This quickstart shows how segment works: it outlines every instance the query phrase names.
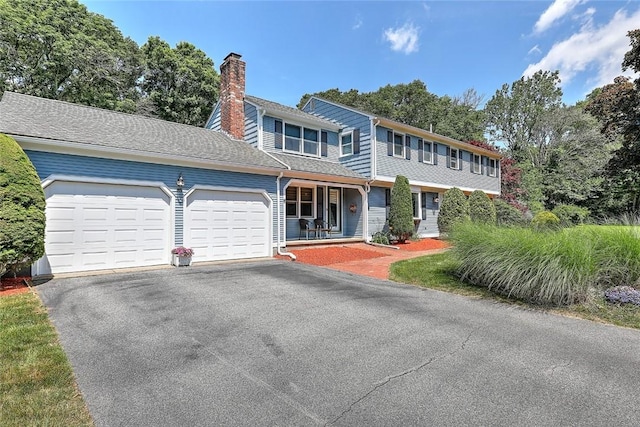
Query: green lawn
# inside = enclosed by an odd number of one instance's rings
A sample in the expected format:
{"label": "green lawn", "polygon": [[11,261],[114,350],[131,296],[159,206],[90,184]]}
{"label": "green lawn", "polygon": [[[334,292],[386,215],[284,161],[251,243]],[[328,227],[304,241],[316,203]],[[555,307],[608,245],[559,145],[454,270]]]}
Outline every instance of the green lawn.
{"label": "green lawn", "polygon": [[58,341],[56,333],[49,321],[46,311],[37,296],[31,293],[0,297],[0,426],[92,426],[93,423],[85,404],[75,385],[74,377],[68,361]]}
{"label": "green lawn", "polygon": [[447,292],[468,296],[493,299],[508,303],[522,305],[532,308],[621,326],[640,329],[640,307],[631,305],[618,306],[606,302],[603,297],[595,297],[590,301],[583,303],[560,307],[547,308],[542,306],[529,304],[493,293],[485,288],[467,284],[459,280],[455,275],[457,263],[450,251],[442,253],[397,262],[391,265],[390,272],[390,279],[395,281]]}

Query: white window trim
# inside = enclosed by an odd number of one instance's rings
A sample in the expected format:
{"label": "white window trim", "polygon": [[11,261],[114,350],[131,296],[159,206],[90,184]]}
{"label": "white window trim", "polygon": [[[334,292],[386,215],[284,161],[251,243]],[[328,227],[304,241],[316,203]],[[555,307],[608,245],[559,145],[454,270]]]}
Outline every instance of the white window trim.
{"label": "white window trim", "polygon": [[[428,164],[433,164],[433,157],[434,159],[433,150],[433,141],[423,140],[423,163]],[[430,160],[428,161],[424,160],[427,158],[425,156],[428,152],[430,155]],[[427,151],[426,148],[428,146],[430,147],[430,151]]]}
{"label": "white window trim", "polygon": [[[284,152],[319,158],[321,157],[322,133],[320,129],[288,122],[281,120],[283,124],[283,135],[282,148],[283,152]],[[286,134],[286,126],[288,125],[298,127],[301,131],[299,140],[300,142],[300,150],[298,151],[286,149],[286,141],[288,137]],[[317,150],[316,154],[311,154],[304,151],[304,141],[305,143],[304,133],[305,129],[310,130],[316,131],[318,135],[317,146]]]}
{"label": "white window trim", "polygon": [[[285,214],[287,218],[295,218],[299,219],[304,218],[316,218],[317,194],[317,187],[305,186],[293,185],[292,187],[296,188],[296,198],[295,202],[296,206],[296,215],[286,215],[286,205],[294,202],[286,199],[286,189],[285,192]],[[306,188],[311,189],[312,193],[312,200],[309,202],[303,202],[307,204],[310,203],[312,208],[311,215],[309,216],[302,216],[301,205],[302,207],[301,192],[301,188]]]}
{"label": "white window trim", "polygon": [[[488,171],[488,176],[493,177],[497,177],[498,161],[498,160],[490,158],[488,158],[488,163],[489,161],[488,167],[489,173]],[[492,168],[491,166],[491,162],[494,162],[493,171],[494,172],[491,172]]]}
{"label": "white window trim", "polygon": [[[406,157],[405,134],[395,133],[397,132],[393,131],[393,157],[400,158],[406,158]],[[396,154],[396,148],[395,150],[396,144],[396,136],[400,136],[400,138],[402,142],[402,154]]]}
{"label": "white window trim", "polygon": [[[460,170],[460,168],[459,149],[451,147],[449,147],[449,157],[447,160],[449,163],[449,168],[455,170]],[[455,167],[452,166],[452,160],[455,159]],[[456,152],[455,157],[453,154],[454,150]]]}
{"label": "white window trim", "polygon": [[482,164],[481,155],[473,153],[471,153],[472,171],[472,173],[477,174],[482,174]]}
{"label": "white window trim", "polygon": [[[353,130],[349,130],[349,131],[342,132],[340,135],[340,142],[339,147],[340,153],[340,157],[350,156],[354,154],[354,143]],[[351,137],[351,141],[349,145],[351,146],[351,152],[349,153],[344,153],[343,150],[343,137],[346,137],[344,136],[349,136]]]}

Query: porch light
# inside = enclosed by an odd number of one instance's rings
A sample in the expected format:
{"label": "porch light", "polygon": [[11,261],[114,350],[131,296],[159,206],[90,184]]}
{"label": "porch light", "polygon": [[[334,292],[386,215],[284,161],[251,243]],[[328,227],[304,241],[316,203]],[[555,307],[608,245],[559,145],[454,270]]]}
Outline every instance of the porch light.
{"label": "porch light", "polygon": [[357,205],[354,203],[349,206],[349,209],[351,213],[356,213],[357,209]]}
{"label": "porch light", "polygon": [[438,197],[434,197],[433,199],[433,203],[437,204],[439,203],[439,199]]}
{"label": "porch light", "polygon": [[184,186],[184,179],[182,175],[182,173],[180,173],[178,178],[176,182],[177,189],[181,191]]}

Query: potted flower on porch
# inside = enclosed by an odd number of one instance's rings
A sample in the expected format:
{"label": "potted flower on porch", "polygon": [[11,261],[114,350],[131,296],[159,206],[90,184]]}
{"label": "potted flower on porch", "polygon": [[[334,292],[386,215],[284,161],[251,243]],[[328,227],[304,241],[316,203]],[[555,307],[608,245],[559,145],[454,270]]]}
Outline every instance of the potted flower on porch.
{"label": "potted flower on porch", "polygon": [[185,246],[181,246],[174,248],[171,252],[173,256],[173,262],[172,262],[174,266],[187,266],[191,265],[192,257],[194,253],[193,249],[184,247]]}

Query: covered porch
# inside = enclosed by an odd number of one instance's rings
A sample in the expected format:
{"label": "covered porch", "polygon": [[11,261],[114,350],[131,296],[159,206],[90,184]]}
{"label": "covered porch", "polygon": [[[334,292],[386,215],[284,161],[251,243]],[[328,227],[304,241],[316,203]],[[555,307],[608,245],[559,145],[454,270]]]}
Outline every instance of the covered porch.
{"label": "covered porch", "polygon": [[300,180],[291,180],[285,186],[285,227],[286,245],[291,246],[336,243],[351,243],[365,240],[366,208],[367,195],[362,186],[347,184],[341,184]]}

